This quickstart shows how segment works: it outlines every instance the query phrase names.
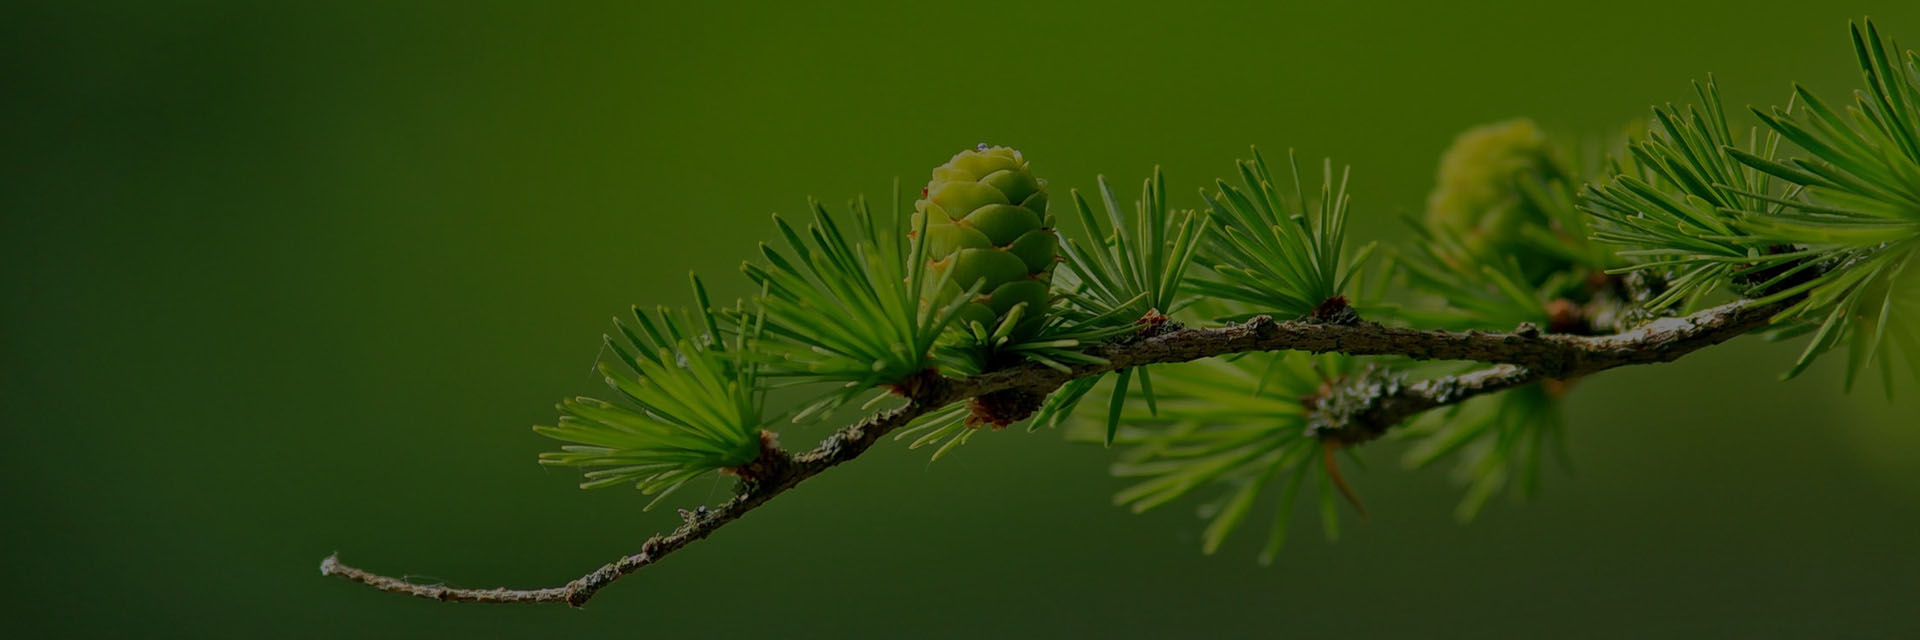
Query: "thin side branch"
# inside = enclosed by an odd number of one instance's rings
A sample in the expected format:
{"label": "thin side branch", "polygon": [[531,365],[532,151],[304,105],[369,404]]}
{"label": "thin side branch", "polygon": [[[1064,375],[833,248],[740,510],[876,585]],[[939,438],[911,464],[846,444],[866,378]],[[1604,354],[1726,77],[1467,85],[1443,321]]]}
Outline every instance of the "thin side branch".
{"label": "thin side branch", "polygon": [[[859,456],[888,433],[929,412],[987,393],[1015,389],[1046,395],[1071,380],[1137,366],[1181,362],[1246,352],[1292,350],[1482,362],[1496,365],[1473,372],[1407,384],[1375,384],[1347,387],[1344,402],[1328,403],[1313,419],[1321,433],[1350,442],[1364,441],[1421,412],[1544,379],[1569,379],[1621,366],[1668,362],[1764,326],[1785,304],[1755,305],[1741,300],[1683,317],[1658,319],[1622,333],[1596,337],[1544,334],[1527,326],[1513,333],[1457,332],[1394,328],[1367,322],[1340,324],[1274,320],[1263,315],[1241,324],[1217,328],[1188,328],[1098,350],[1109,364],[1080,366],[1064,372],[1036,365],[1020,366],[959,380],[940,380],[914,387],[905,405],[877,413],[834,433],[813,450],[792,457],[788,463],[763,465],[772,472],[745,480],[736,495],[717,508],[691,517],[672,533],[650,537],[638,550],[562,586],[538,589],[463,589],[417,584],[341,564],[335,555],[322,560],[321,572],[389,592],[442,601],[490,603],[563,602],[578,608],[605,586],[717,530],[818,473]],[[775,449],[765,455],[787,455]]]}

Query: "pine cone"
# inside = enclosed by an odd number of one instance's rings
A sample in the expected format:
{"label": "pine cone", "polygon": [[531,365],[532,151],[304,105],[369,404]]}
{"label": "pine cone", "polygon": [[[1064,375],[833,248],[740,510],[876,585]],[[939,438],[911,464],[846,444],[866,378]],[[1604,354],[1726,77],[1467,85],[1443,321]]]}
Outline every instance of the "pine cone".
{"label": "pine cone", "polygon": [[935,170],[916,207],[916,227],[921,216],[927,216],[927,256],[933,273],[951,272],[952,278],[940,295],[944,300],[961,294],[976,283],[982,283],[979,294],[960,312],[963,323],[979,323],[992,330],[1016,304],[1026,303],[1026,309],[1014,329],[1015,338],[1029,334],[1041,324],[1050,301],[1049,284],[1058,244],[1046,209],[1045,181],[1034,177],[1019,151],[1005,147],[982,146],[961,152]]}
{"label": "pine cone", "polygon": [[1460,235],[1468,249],[1481,256],[1518,255],[1525,263],[1536,257],[1520,238],[1526,225],[1547,225],[1546,214],[1528,205],[1519,192],[1519,180],[1556,178],[1560,172],[1555,159],[1556,150],[1552,141],[1530,120],[1520,119],[1475,127],[1460,134],[1442,156],[1436,188],[1429,196],[1426,219],[1430,227],[1449,229]]}

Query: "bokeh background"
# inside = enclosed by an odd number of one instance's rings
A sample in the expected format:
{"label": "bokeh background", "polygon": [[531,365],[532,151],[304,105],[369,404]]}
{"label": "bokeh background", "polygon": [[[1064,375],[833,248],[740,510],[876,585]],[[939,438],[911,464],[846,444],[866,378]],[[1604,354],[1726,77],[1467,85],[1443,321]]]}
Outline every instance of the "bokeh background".
{"label": "bokeh background", "polygon": [[[1856,83],[1845,24],[1870,11],[1891,34],[1920,42],[1920,3],[1418,2],[1054,6],[1027,2],[796,4],[430,2],[426,3],[13,2],[0,12],[0,460],[5,636],[546,637],[565,635],[894,637],[1051,636],[1907,636],[1920,633],[1920,401],[1842,390],[1835,361],[1785,385],[1776,381],[1797,347],[1744,339],[1670,365],[1617,371],[1586,382],[1571,402],[1574,470],[1550,470],[1539,500],[1495,503],[1471,526],[1450,519],[1458,492],[1443,471],[1400,471],[1393,444],[1377,446],[1356,481],[1375,515],[1331,544],[1303,524],[1278,566],[1255,565],[1256,535],[1244,532],[1215,557],[1200,555],[1191,501],[1139,517],[1111,506],[1107,451],[1019,430],[985,436],[938,463],[895,444],[819,478],[692,548],[609,588],[585,610],[444,605],[383,594],[317,575],[318,560],[335,550],[360,567],[462,586],[561,584],[677,522],[627,489],[577,491],[575,473],[534,464],[555,399],[601,389],[590,372],[607,318],[633,304],[682,303],[686,271],[700,270],[727,296],[743,293],[735,267],[771,231],[766,214],[918,182],[956,150],[983,141],[1020,146],[1057,190],[1088,187],[1101,172],[1129,185],[1163,164],[1183,205],[1253,143],[1353,164],[1361,234],[1404,239],[1395,217],[1421,206],[1439,152],[1461,128],[1523,114],[1566,134],[1603,136],[1657,103],[1689,98],[1689,80],[1715,72],[1732,104],[1779,104],[1795,80],[1833,97]],[[688,488],[672,506],[720,502],[727,486]],[[826,435],[815,426],[786,433],[796,448]]]}

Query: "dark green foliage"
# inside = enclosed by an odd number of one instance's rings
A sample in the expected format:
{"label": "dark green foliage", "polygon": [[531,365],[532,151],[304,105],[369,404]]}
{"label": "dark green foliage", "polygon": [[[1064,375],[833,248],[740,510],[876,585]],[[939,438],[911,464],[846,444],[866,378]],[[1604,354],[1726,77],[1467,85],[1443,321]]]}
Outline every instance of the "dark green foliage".
{"label": "dark green foliage", "polygon": [[1889,395],[1892,391],[1892,361],[1899,353],[1920,380],[1920,279],[1913,266],[1920,258],[1920,55],[1889,51],[1870,21],[1852,30],[1854,48],[1866,87],[1839,112],[1800,86],[1794,89],[1804,109],[1757,112],[1767,126],[1811,155],[1782,162],[1742,154],[1741,161],[1795,185],[1800,195],[1769,215],[1743,217],[1743,229],[1777,244],[1804,247],[1804,264],[1817,265],[1826,271],[1797,279],[1785,274],[1772,278],[1770,298],[1806,297],[1781,315],[1782,320],[1812,328],[1813,338],[1788,375],[1798,375],[1817,355],[1848,341],[1847,383],[1879,358]]}
{"label": "dark green foliage", "polygon": [[[1146,336],[1162,328],[1171,315],[1184,309],[1191,299],[1183,295],[1188,268],[1209,228],[1209,219],[1192,211],[1169,211],[1164,176],[1157,167],[1152,177],[1144,182],[1141,199],[1135,202],[1129,217],[1104,177],[1097,180],[1106,220],[1105,225],[1078,191],[1071,192],[1074,205],[1087,236],[1068,240],[1063,247],[1068,268],[1061,273],[1062,284],[1073,307],[1091,314],[1105,315],[1131,324],[1129,331]],[[1103,378],[1093,377],[1074,381],[1050,398],[1032,424],[1055,426],[1072,413],[1082,396]],[[1115,375],[1115,401],[1123,400],[1136,373],[1132,369]],[[1148,369],[1140,368],[1137,374],[1150,411],[1154,406]],[[1109,435],[1117,425],[1118,411],[1109,411]]]}
{"label": "dark green foliage", "polygon": [[[1895,355],[1881,348],[1890,343],[1920,378],[1920,317],[1908,310],[1920,305],[1909,266],[1920,256],[1920,74],[1914,53],[1890,54],[1873,25],[1853,29],[1854,48],[1866,87],[1839,111],[1805,89],[1797,86],[1789,108],[1754,111],[1771,133],[1736,144],[1711,81],[1699,92],[1704,108],[1655,110],[1661,125],[1655,136],[1635,145],[1635,160],[1608,184],[1593,191],[1589,209],[1608,222],[1598,237],[1632,247],[1623,253],[1639,260],[1630,270],[1672,270],[1671,288],[1654,302],[1656,307],[1701,298],[1718,287],[1730,286],[1764,301],[1795,300],[1777,319],[1783,336],[1812,333],[1808,346],[1786,375],[1798,375],[1819,355],[1849,340],[1847,383],[1873,362],[1890,365]],[[1783,139],[1809,157],[1780,157]],[[1883,380],[1891,393],[1892,366],[1883,366]]]}
{"label": "dark green foliage", "polygon": [[1803,259],[1808,254],[1792,251],[1774,251],[1774,241],[1751,233],[1741,222],[1751,214],[1776,215],[1785,208],[1786,187],[1775,177],[1741,160],[1774,158],[1780,138],[1751,131],[1737,138],[1728,123],[1714,83],[1694,84],[1702,105],[1682,108],[1671,105],[1654,109],[1655,124],[1644,138],[1630,144],[1631,157],[1621,160],[1612,176],[1589,189],[1585,206],[1600,222],[1595,238],[1628,248],[1619,253],[1635,262],[1621,271],[1652,271],[1663,275],[1669,288],[1649,305],[1660,309],[1684,302],[1687,308],[1696,307],[1701,299],[1732,283],[1738,273]]}
{"label": "dark green foliage", "polygon": [[721,333],[717,316],[712,312],[698,279],[693,282],[700,308],[692,313],[661,308],[652,316],[635,308],[632,324],[615,319],[618,336],[607,336],[606,343],[620,364],[603,363],[599,370],[624,404],[583,397],[567,400],[558,405],[562,414],[555,426],[534,427],[537,433],[569,443],[561,451],[541,454],[542,464],[587,468],[582,489],[632,483],[644,493],[659,494],[655,501],[704,473],[751,464],[760,453],[763,397],[757,365],[749,354],[756,348],[761,326],[751,318],[729,339]]}
{"label": "dark green foliage", "polygon": [[1076,305],[1095,312],[1118,309],[1121,315],[1140,320],[1153,312],[1171,316],[1191,301],[1182,295],[1188,267],[1207,232],[1209,219],[1192,211],[1169,211],[1164,175],[1157,167],[1152,177],[1144,182],[1141,199],[1134,203],[1132,215],[1127,215],[1104,176],[1098,178],[1099,194],[1105,212],[1104,223],[1077,189],[1072,192],[1073,205],[1087,235],[1078,239],[1069,239],[1062,248],[1069,267],[1063,272],[1065,288]]}
{"label": "dark green foliage", "polygon": [[1530,497],[1537,489],[1540,466],[1549,448],[1564,454],[1565,425],[1559,400],[1570,383],[1535,384],[1479,398],[1416,418],[1400,435],[1416,442],[1406,453],[1403,461],[1412,468],[1424,468],[1449,458],[1458,458],[1456,478],[1467,485],[1467,492],[1454,513],[1462,521],[1472,520],[1492,496],[1509,485],[1520,498]]}
{"label": "dark green foliage", "polygon": [[1336,185],[1330,159],[1324,162],[1318,197],[1310,201],[1301,181],[1298,163],[1290,151],[1288,158],[1289,180],[1285,188],[1276,182],[1261,154],[1255,149],[1252,159],[1238,162],[1243,188],[1218,180],[1216,193],[1204,195],[1217,231],[1209,235],[1198,258],[1218,277],[1194,282],[1191,289],[1202,296],[1243,303],[1273,314],[1295,317],[1312,315],[1321,304],[1340,296],[1373,247],[1369,245],[1349,261],[1345,255],[1345,221],[1350,202],[1347,192],[1347,172],[1343,170]]}
{"label": "dark green foliage", "polygon": [[[1327,466],[1331,444],[1311,434],[1306,420],[1314,402],[1355,370],[1355,359],[1337,354],[1316,356],[1294,352],[1282,354],[1252,354],[1232,360],[1218,359],[1162,366],[1157,389],[1159,413],[1149,415],[1141,398],[1124,402],[1127,417],[1111,442],[1124,448],[1113,468],[1114,475],[1139,481],[1115,495],[1115,502],[1139,512],[1156,507],[1204,489],[1215,497],[1201,511],[1210,521],[1202,536],[1203,551],[1215,552],[1231,532],[1250,517],[1263,496],[1269,496],[1272,523],[1260,556],[1262,563],[1272,562],[1286,539],[1298,495],[1311,480],[1319,484],[1318,498],[1324,531],[1330,539],[1338,536],[1336,480]],[[1086,421],[1069,434],[1078,440],[1105,441],[1107,437],[1105,423]]]}
{"label": "dark green foliage", "polygon": [[924,241],[908,241],[897,206],[890,228],[877,224],[863,199],[852,204],[853,224],[844,227],[818,203],[811,203],[815,218],[804,235],[776,216],[775,221],[788,248],[785,252],[763,244],[760,249],[766,264],[746,264],[745,273],[763,291],[759,299],[766,336],[757,349],[772,376],[797,382],[836,382],[840,388],[802,410],[796,420],[820,414],[877,385],[897,383],[932,366],[935,342],[959,318],[965,300],[954,296],[942,304],[922,304],[925,298],[951,284],[948,276],[923,268]]}
{"label": "dark green foliage", "polygon": [[[1169,209],[1165,179],[1157,168],[1129,210],[1103,177],[1096,182],[1102,214],[1076,190],[1070,201],[1085,234],[1058,241],[1044,186],[1018,151],[1003,147],[968,150],[936,169],[911,218],[880,225],[860,201],[845,224],[817,204],[804,231],[776,218],[784,249],[765,247],[745,272],[759,290],[755,307],[713,308],[696,281],[696,312],[637,314],[609,343],[620,364],[602,368],[627,405],[581,398],[562,403],[560,423],[537,431],[571,443],[541,461],[588,468],[585,487],[629,483],[661,495],[705,472],[749,466],[761,452],[762,395],[774,385],[829,385],[795,417],[822,416],[863,394],[880,401],[888,391],[923,403],[942,380],[1030,366],[1086,375],[1085,365],[1107,365],[1099,347],[1149,339],[1211,316],[1239,321],[1257,315],[1362,328],[1372,321],[1428,329],[1605,335],[1730,294],[1786,308],[1772,319],[1779,335],[1813,335],[1789,376],[1841,343],[1848,344],[1848,382],[1871,364],[1903,360],[1920,376],[1920,57],[1891,53],[1870,23],[1853,37],[1866,88],[1841,110],[1798,88],[1789,108],[1757,112],[1761,127],[1735,132],[1712,80],[1695,86],[1699,105],[1656,107],[1650,126],[1606,162],[1579,159],[1570,146],[1521,119],[1471,129],[1447,152],[1425,216],[1412,221],[1418,240],[1387,264],[1406,301],[1391,304],[1359,284],[1371,247],[1346,254],[1347,174],[1324,161],[1316,195],[1289,153],[1288,174],[1277,180],[1260,154],[1238,163],[1239,185],[1218,180],[1201,213]],[[1336,455],[1386,429],[1342,402],[1375,381],[1441,377],[1469,371],[1461,363],[1264,352],[1079,376],[1044,398],[1030,387],[1006,389],[918,413],[894,435],[942,455],[983,430],[1028,421],[1030,428],[1066,424],[1082,401],[1106,406],[1105,416],[1072,421],[1071,437],[1123,447],[1114,474],[1135,480],[1115,501],[1139,511],[1205,492],[1203,548],[1211,554],[1264,503],[1274,509],[1262,560],[1271,562],[1285,539],[1298,495],[1313,481],[1328,537],[1337,534],[1338,492],[1351,498]],[[1417,468],[1452,461],[1468,488],[1456,514],[1469,520],[1498,492],[1533,493],[1542,458],[1565,443],[1561,402],[1577,380],[1547,380],[1480,396],[1420,417],[1396,435],[1411,442],[1404,461]]]}

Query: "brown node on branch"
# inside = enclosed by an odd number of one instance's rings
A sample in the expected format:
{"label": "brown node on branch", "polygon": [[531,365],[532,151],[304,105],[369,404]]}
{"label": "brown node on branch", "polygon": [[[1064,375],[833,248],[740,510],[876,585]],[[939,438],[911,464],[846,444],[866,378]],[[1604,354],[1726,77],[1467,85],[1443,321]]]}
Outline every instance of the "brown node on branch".
{"label": "brown node on branch", "polygon": [[974,397],[968,400],[970,414],[965,423],[970,427],[991,426],[994,430],[998,430],[1032,416],[1042,405],[1046,397],[1044,393],[1037,393],[1023,389],[1016,388],[997,391]]}
{"label": "brown node on branch", "polygon": [[1351,326],[1360,324],[1360,317],[1347,298],[1341,295],[1336,295],[1325,300],[1315,307],[1304,320],[1312,323]]}
{"label": "brown node on branch", "polygon": [[921,370],[895,383],[884,385],[891,394],[910,399],[923,397],[938,390],[945,380],[935,368],[930,367]]}
{"label": "brown node on branch", "polygon": [[1549,301],[1545,306],[1548,317],[1547,331],[1560,334],[1591,336],[1617,332],[1626,324],[1639,320],[1643,300],[1636,298],[1635,285],[1623,277],[1598,271],[1590,271],[1583,278],[1579,289]]}
{"label": "brown node on branch", "polygon": [[1548,331],[1554,333],[1584,335],[1591,332],[1582,306],[1566,298],[1557,298],[1550,301],[1544,306],[1548,316]]}
{"label": "brown node on branch", "polygon": [[744,485],[755,485],[767,479],[779,477],[789,472],[793,462],[792,457],[780,446],[778,433],[762,429],[759,434],[760,452],[753,461],[743,465],[720,469],[724,473],[739,477]]}
{"label": "brown node on branch", "polygon": [[1162,313],[1158,308],[1148,310],[1141,318],[1136,320],[1134,324],[1138,327],[1135,334],[1139,337],[1151,337],[1162,333],[1162,329],[1167,327],[1172,322],[1170,318]]}
{"label": "brown node on branch", "polygon": [[1660,315],[1671,315],[1666,311],[1651,311],[1646,304],[1665,291],[1666,283],[1664,279],[1643,270],[1624,275],[1593,271],[1587,279],[1589,301],[1584,306],[1587,324],[1593,335],[1620,332],[1648,321]]}

